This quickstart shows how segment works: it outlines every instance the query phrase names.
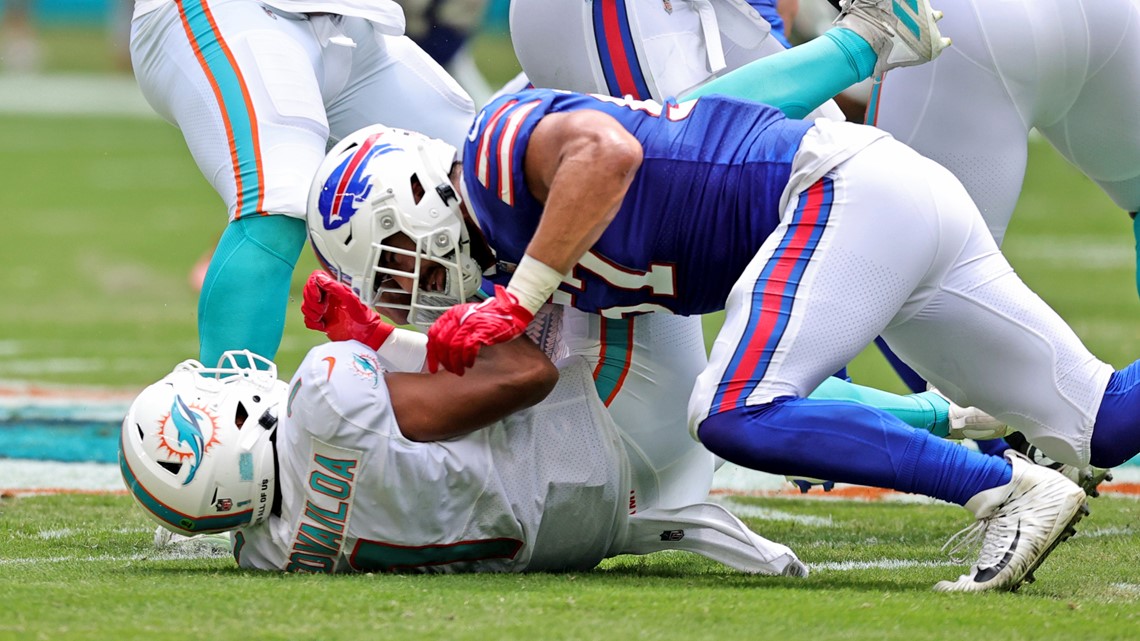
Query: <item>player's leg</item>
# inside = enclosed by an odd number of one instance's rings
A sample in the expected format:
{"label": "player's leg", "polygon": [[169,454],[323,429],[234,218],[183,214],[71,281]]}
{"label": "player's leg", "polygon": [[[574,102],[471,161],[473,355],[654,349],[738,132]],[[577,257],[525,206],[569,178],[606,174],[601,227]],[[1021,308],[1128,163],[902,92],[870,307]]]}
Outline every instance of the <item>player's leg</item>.
{"label": "player's leg", "polygon": [[[907,208],[917,209],[915,201],[890,207],[891,221],[871,210],[868,202],[878,207],[884,199],[873,194],[890,190],[892,182],[922,179],[918,172],[890,176],[867,176],[857,172],[835,172],[796,196],[780,228],[770,237],[729,294],[725,323],[713,347],[709,367],[700,377],[690,405],[690,425],[701,422],[698,436],[715,453],[735,463],[773,473],[827,479],[926,494],[961,504],[979,491],[1008,482],[1009,466],[1005,461],[981,455],[911,427],[884,411],[849,401],[806,398],[828,375],[850,360],[882,330],[908,301],[938,255],[940,239],[932,224]],[[908,243],[888,242],[880,232],[885,227],[907,235]],[[843,137],[844,128],[821,137]],[[805,138],[805,150],[817,143]]]}
{"label": "player's leg", "polygon": [[[880,409],[914,428],[926,431],[940,437],[956,439],[969,438],[987,440],[998,440],[1008,432],[1009,426],[975,408],[958,406],[937,391],[927,391],[905,395],[900,395],[852,383],[831,375],[808,396],[814,399],[845,400],[854,401]],[[991,448],[980,448],[986,453],[999,455],[1004,452],[1005,447],[996,452]]]}
{"label": "player's leg", "polygon": [[[891,133],[895,138],[949,169],[963,183],[1000,246],[1020,192],[1025,171],[1033,96],[1027,92],[1011,94],[1011,85],[1035,84],[1036,71],[1031,67],[1023,69],[1020,60],[1006,60],[1019,68],[1018,83],[1005,78],[994,57],[995,46],[988,38],[978,13],[1010,12],[1023,3],[997,3],[963,0],[945,8],[946,16],[938,26],[955,43],[930,64],[890,71],[874,88],[866,122]],[[1000,51],[1008,57],[1029,57],[1034,49],[1022,28],[1009,28],[990,33],[1004,37]]]}
{"label": "player's leg", "polygon": [[365,126],[381,123],[388,126],[417,131],[460,148],[474,115],[474,103],[457,82],[409,38],[388,36],[376,38],[370,24],[361,19],[345,18],[342,22],[344,34],[355,43],[350,69],[340,84],[326,87],[326,105],[333,138],[338,139]]}
{"label": "player's leg", "polygon": [[192,156],[228,208],[230,220],[208,269],[199,302],[200,361],[211,364],[227,349],[248,349],[272,359],[281,339],[292,271],[305,239],[304,216],[308,182],[323,156],[327,131],[314,68],[320,51],[305,17],[267,9],[260,4],[240,1],[170,3],[134,22],[131,48],[133,62],[141,90],[157,112],[182,130]]}
{"label": "player's leg", "polygon": [[[770,27],[763,17],[746,5],[725,0],[663,3],[658,0],[602,0],[594,3],[550,2],[543,0],[511,0],[511,32],[516,54],[529,78],[537,86],[662,101],[680,95],[716,77],[758,59],[782,52],[786,48],[770,34]],[[803,74],[808,67],[822,63],[827,69],[819,72],[826,77],[833,66],[850,67],[843,50],[827,50],[831,57],[802,57],[793,69]],[[822,105],[832,94],[813,88],[812,98],[795,101],[796,109],[812,101]],[[841,111],[828,102],[814,116],[842,119]],[[795,86],[810,84],[784,72],[768,84],[792,81]],[[873,52],[865,71],[869,74],[874,64]],[[808,108],[795,114],[800,117],[812,109]]]}
{"label": "player's leg", "polygon": [[[511,35],[516,54],[524,71],[537,86],[661,101],[678,95],[737,65],[784,48],[769,36],[770,27],[762,17],[746,5],[725,0],[685,0],[673,3],[656,0],[601,0],[592,3],[550,2],[543,0],[512,0],[510,10]],[[726,38],[722,26],[733,34],[733,39]]]}
{"label": "player's leg", "polygon": [[598,394],[627,439],[627,450],[642,463],[634,468],[644,469],[652,478],[634,485],[640,488],[636,500],[640,507],[674,508],[706,500],[711,485],[714,457],[688,434],[685,417],[687,401],[697,376],[707,364],[700,318],[655,314],[622,319],[611,319],[567,308],[563,318],[562,338],[571,353],[584,356],[591,367]]}
{"label": "player's leg", "polygon": [[[984,16],[994,13],[1015,13],[1017,3],[984,3],[976,8],[971,0],[939,4],[948,14],[938,25],[944,35],[952,38],[955,44],[930,64],[890,71],[874,86],[866,121],[889,132],[899,140],[950,169],[963,182],[984,216],[992,233],[1000,244],[1020,192],[1027,159],[1028,114],[1033,112],[1031,93],[1011,94],[1011,84],[1005,80],[993,55],[997,52],[1018,71],[1019,81],[1032,83],[1033,67],[1022,68],[1034,53],[1023,41],[1029,28],[1029,17],[999,30],[983,30]],[[898,359],[882,341],[876,341],[890,364],[911,389],[924,388],[926,383],[912,369]],[[1007,45],[995,50],[987,38],[998,34]],[[1004,449],[999,441],[979,445]]]}
{"label": "player's leg", "polygon": [[[836,28],[829,30],[822,36],[781,54],[753,62],[686,94],[686,99],[716,93],[741,97],[775,106],[791,117],[801,117],[828,98],[872,75],[881,75],[889,69],[917,64],[933,59],[950,42],[942,38],[935,23],[941,16],[923,0],[903,10],[900,5],[883,0],[853,0],[840,15]],[[915,11],[916,16],[904,16],[895,12]]]}
{"label": "player's leg", "polygon": [[[1019,279],[987,234],[977,229],[959,229],[963,216],[951,215],[942,217],[943,236],[963,238],[953,262],[946,270],[934,273],[925,295],[899,314],[883,334],[896,351],[945,394],[961,404],[974,405],[1007,422],[1051,458],[1070,465],[1112,467],[1140,452],[1140,406],[1139,363],[1117,371],[1091,354],[1059,316]],[[946,211],[971,208],[969,199],[956,180],[942,168],[930,162],[932,201]],[[927,162],[916,156],[914,163]]]}
{"label": "player's leg", "polygon": [[[946,217],[939,210],[942,194],[926,186],[935,165],[888,138],[872,144],[798,196],[795,209],[771,237],[730,294],[726,322],[690,404],[690,417],[699,421],[699,438],[715,453],[735,463],[767,471],[885,487],[932,496],[967,507],[987,531],[981,554],[969,575],[936,587],[949,590],[1015,589],[1072,530],[1084,507],[1084,491],[1061,475],[1011,454],[1008,461],[969,450],[907,426],[880,410],[852,403],[803,398],[803,394],[893,323],[926,309],[940,275],[956,262],[963,247],[961,228],[975,225],[977,233],[1001,257],[961,187],[957,188],[967,206]],[[878,232],[892,229],[890,242]],[[925,333],[928,341],[938,340],[932,332]]]}
{"label": "player's leg", "polygon": [[[1071,162],[1104,190],[1126,212],[1140,211],[1140,114],[1135,107],[1140,101],[1140,4],[1126,0],[1109,0],[1088,5],[1080,3],[1080,16],[1062,26],[1067,37],[1078,41],[1069,43],[1049,66],[1051,84],[1059,84],[1070,90],[1050,101],[1057,108],[1041,114],[1035,123],[1042,134]],[[1068,52],[1082,45],[1088,49],[1080,65],[1072,64]],[[1140,240],[1140,226],[1133,221],[1133,232]],[[1140,267],[1137,271],[1137,288],[1140,292]],[[1140,266],[1140,252],[1136,262]]]}

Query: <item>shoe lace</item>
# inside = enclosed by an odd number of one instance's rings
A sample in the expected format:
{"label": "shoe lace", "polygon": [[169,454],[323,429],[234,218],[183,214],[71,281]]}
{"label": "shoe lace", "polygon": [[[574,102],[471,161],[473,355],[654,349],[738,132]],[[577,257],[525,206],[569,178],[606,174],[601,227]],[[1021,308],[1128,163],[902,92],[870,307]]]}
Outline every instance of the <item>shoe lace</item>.
{"label": "shoe lace", "polygon": [[840,0],[840,13],[834,22],[838,22],[842,19],[850,15],[855,15],[875,25],[884,31],[887,37],[893,36],[896,31],[893,25],[886,14],[877,6],[863,2],[856,2],[856,0]]}
{"label": "shoe lace", "polygon": [[980,518],[948,539],[941,549],[955,563],[963,563],[972,556],[978,555],[978,567],[994,565],[1005,553],[1005,545],[1015,525],[999,511],[986,517]]}
{"label": "shoe lace", "polygon": [[989,525],[990,517],[983,519],[977,520],[953,535],[948,539],[941,549],[954,563],[963,563],[968,558],[974,555],[976,550],[980,550],[981,545]]}

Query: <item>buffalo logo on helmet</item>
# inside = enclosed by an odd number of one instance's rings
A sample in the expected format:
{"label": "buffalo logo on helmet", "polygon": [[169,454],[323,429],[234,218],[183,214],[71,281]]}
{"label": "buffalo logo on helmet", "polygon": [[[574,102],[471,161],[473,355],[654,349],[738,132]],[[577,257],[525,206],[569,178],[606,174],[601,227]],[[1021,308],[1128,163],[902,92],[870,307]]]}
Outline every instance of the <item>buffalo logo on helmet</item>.
{"label": "buffalo logo on helmet", "polygon": [[182,485],[186,485],[192,482],[205,454],[219,442],[216,435],[218,419],[205,407],[186,403],[180,395],[176,395],[169,411],[160,421],[159,430],[160,446],[171,462],[182,463],[190,461],[190,470]]}
{"label": "buffalo logo on helmet", "polygon": [[360,205],[366,202],[372,187],[367,169],[371,160],[378,156],[403,149],[387,143],[376,143],[383,133],[379,133],[369,137],[338,164],[323,184],[318,204],[325,230],[334,230],[348,223]]}

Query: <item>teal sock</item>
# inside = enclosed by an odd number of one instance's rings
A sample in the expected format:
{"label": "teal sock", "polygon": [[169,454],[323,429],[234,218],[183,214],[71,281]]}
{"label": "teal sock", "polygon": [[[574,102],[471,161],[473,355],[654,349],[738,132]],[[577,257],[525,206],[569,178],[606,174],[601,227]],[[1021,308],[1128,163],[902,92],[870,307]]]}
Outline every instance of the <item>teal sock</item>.
{"label": "teal sock", "polygon": [[844,28],[832,28],[822,36],[783,52],[762,58],[711,81],[682,97],[682,101],[713,94],[719,94],[746,99],[774,106],[791,118],[802,118],[848,87],[870,77],[877,60],[877,55],[868,43],[854,32]]}
{"label": "teal sock", "polygon": [[204,282],[198,305],[198,323],[200,347],[199,360],[210,368],[215,365],[224,351],[246,349],[271,360],[275,357],[282,337],[292,274],[306,239],[306,226],[303,220],[282,215],[269,215],[243,218],[231,222],[225,230],[212,257]]}
{"label": "teal sock", "polygon": [[949,430],[948,420],[949,402],[944,398],[932,392],[904,395],[900,395],[851,383],[835,377],[829,377],[808,397],[814,399],[847,400],[871,406],[890,414],[914,428],[930,432],[936,436],[945,437]]}
{"label": "teal sock", "polygon": [[1134,236],[1136,240],[1135,244],[1136,260],[1136,270],[1135,275],[1137,292],[1140,294],[1140,222],[1135,212],[1131,212],[1130,214],[1132,221]]}
{"label": "teal sock", "polygon": [[872,76],[877,60],[877,54],[866,40],[850,29],[842,28],[833,28],[822,35],[829,39],[839,47],[847,57],[858,78],[855,82],[859,82]]}

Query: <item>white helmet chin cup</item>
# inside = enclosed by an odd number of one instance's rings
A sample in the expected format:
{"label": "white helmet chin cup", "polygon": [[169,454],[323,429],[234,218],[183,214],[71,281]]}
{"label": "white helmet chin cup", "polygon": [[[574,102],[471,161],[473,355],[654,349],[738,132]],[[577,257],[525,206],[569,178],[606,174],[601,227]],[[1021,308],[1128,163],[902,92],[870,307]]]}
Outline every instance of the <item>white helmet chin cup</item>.
{"label": "white helmet chin cup", "polygon": [[[456,148],[418,133],[372,125],[345,138],[328,153],[310,187],[307,216],[310,240],[319,261],[337,279],[349,285],[369,305],[408,310],[410,321],[425,327],[449,307],[469,299],[481,286],[481,270],[470,254],[470,240],[460,207],[461,197],[450,181],[450,172],[456,156]],[[424,267],[428,260],[444,268],[446,275],[443,291],[422,290]],[[384,252],[413,258],[411,269],[397,269],[380,265]],[[410,292],[403,290],[396,278],[415,284]]]}
{"label": "white helmet chin cup", "polygon": [[182,362],[160,381],[147,387],[132,403],[122,425],[119,456],[120,470],[128,490],[148,515],[168,530],[187,535],[226,531],[263,522],[272,510],[276,479],[274,440],[278,416],[286,397],[286,383],[277,379],[274,364],[248,351],[226,352],[216,368],[207,368],[194,359]]}

